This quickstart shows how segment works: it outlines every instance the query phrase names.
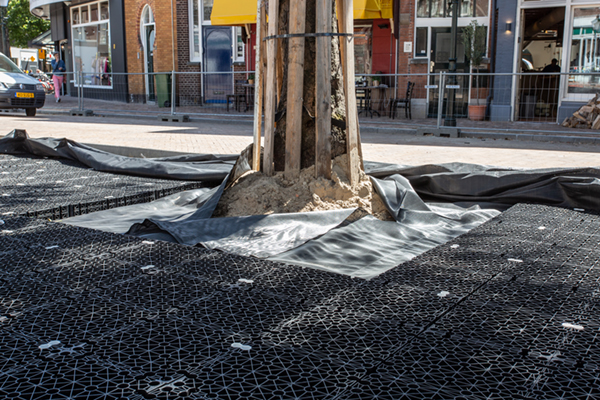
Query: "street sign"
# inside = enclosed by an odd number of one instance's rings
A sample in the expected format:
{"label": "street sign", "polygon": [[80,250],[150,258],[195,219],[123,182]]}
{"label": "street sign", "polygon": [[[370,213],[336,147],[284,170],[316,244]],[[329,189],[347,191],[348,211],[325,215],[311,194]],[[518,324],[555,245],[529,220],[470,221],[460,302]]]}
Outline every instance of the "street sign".
{"label": "street sign", "polygon": [[460,85],[447,85],[447,87],[446,85],[447,89],[460,89]]}
{"label": "street sign", "polygon": [[425,85],[425,89],[437,89],[438,87],[438,85]]}

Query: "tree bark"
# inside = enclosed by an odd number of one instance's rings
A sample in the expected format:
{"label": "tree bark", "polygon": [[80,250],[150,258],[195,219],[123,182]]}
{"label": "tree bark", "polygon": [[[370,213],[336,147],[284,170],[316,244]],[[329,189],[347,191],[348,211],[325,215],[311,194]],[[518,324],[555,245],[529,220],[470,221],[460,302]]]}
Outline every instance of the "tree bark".
{"label": "tree bark", "polygon": [[[305,169],[315,164],[315,149],[316,139],[314,118],[315,114],[316,54],[316,38],[306,38],[304,60],[304,81],[303,98],[296,101],[303,101],[302,132],[301,168]],[[333,158],[346,153],[346,138],[345,131],[339,125],[345,126],[346,120],[345,102],[340,55],[339,37],[335,36],[332,39],[331,92],[332,122],[336,125],[332,125],[331,146]],[[285,67],[288,63],[288,39],[281,39],[281,49],[277,57],[283,57],[283,82],[278,99],[277,113],[281,116],[277,123],[274,139],[274,165],[276,171],[283,171],[285,164],[285,146],[287,95],[287,71]],[[279,35],[288,33],[290,0],[280,0],[279,21]],[[316,17],[316,0],[307,0],[306,9],[306,33],[315,33]],[[338,32],[335,2],[333,4],[333,32]]]}

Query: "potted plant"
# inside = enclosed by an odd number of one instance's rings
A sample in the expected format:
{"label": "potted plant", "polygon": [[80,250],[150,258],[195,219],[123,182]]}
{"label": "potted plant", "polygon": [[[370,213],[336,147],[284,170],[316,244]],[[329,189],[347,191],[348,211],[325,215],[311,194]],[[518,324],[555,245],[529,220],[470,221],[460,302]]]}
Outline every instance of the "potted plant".
{"label": "potted plant", "polygon": [[255,75],[253,74],[249,74],[248,79],[248,83],[252,85],[254,84]]}
{"label": "potted plant", "polygon": [[[463,33],[462,37],[465,50],[465,56],[469,63],[469,71],[472,72],[472,67],[475,66],[478,72],[486,50],[486,35],[485,28],[477,23],[474,19],[469,25],[463,28]],[[479,85],[480,81],[478,76],[476,74],[475,78],[477,98],[476,99],[476,104],[469,104],[469,118],[472,120],[483,120],[485,117],[485,105],[480,105],[479,100]]]}
{"label": "potted plant", "polygon": [[378,86],[380,84],[381,80],[381,76],[377,76],[379,75],[371,77],[372,85],[373,86]]}

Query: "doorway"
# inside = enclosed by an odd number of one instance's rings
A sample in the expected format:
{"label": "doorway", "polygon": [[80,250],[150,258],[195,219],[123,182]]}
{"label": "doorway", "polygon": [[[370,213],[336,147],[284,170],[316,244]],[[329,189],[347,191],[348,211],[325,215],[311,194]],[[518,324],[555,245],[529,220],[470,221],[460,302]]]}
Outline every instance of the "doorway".
{"label": "doorway", "polygon": [[[517,121],[555,122],[557,117],[560,87],[560,77],[559,72],[568,72],[568,68],[564,70],[560,64],[563,52],[563,42],[565,23],[565,7],[525,9],[521,11],[520,53],[518,72],[522,73],[518,78],[517,105],[515,109]],[[549,73],[556,73],[556,75],[546,75]]]}
{"label": "doorway", "polygon": [[146,5],[143,11],[140,26],[140,35],[143,46],[144,62],[145,94],[146,102],[153,103],[156,101],[155,87],[154,64],[153,60],[155,43],[155,24],[151,6]]}
{"label": "doorway", "polygon": [[233,93],[233,79],[231,74],[222,72],[231,72],[232,68],[232,31],[231,27],[216,27],[208,26],[204,28],[204,71],[207,72],[204,79],[204,98],[206,103],[221,103],[225,104],[227,101],[227,94]]}

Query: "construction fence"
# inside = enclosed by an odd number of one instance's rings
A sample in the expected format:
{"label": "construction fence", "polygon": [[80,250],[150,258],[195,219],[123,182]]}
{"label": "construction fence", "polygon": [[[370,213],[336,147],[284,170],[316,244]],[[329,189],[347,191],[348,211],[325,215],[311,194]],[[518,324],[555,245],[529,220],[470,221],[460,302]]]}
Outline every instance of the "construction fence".
{"label": "construction fence", "polygon": [[[431,127],[455,126],[464,129],[555,131],[569,128],[561,127],[562,122],[600,92],[600,73],[550,73],[532,72],[512,74],[466,73],[451,74],[445,71],[435,73],[417,74],[357,75],[355,88],[359,118],[367,123]],[[235,118],[253,118],[254,112],[256,82],[252,71],[211,73],[189,72],[133,73],[109,73],[98,76],[87,74],[66,74],[65,84],[62,90],[64,100],[56,104],[49,96],[44,109],[68,109],[83,112],[87,110],[104,114],[128,114],[168,116],[183,115],[192,117]],[[577,128],[588,128],[583,122]]]}

